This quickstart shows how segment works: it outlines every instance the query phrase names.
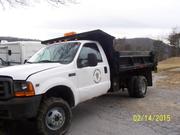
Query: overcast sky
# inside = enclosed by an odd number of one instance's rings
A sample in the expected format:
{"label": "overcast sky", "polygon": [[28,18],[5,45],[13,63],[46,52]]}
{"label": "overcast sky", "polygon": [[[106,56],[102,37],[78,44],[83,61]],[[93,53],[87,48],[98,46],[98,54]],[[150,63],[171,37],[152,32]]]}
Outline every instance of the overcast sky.
{"label": "overcast sky", "polygon": [[41,39],[42,40],[62,36],[66,32],[74,31],[76,32],[80,32],[97,29],[101,29],[119,38],[128,37],[126,38],[140,37],[161,38],[167,35],[171,32],[173,27],[180,27],[180,0],[78,0],[78,4],[69,4],[58,6],[58,8],[47,4],[46,2],[37,3],[28,7],[5,8],[7,10],[0,10],[0,36],[11,36],[29,38]]}

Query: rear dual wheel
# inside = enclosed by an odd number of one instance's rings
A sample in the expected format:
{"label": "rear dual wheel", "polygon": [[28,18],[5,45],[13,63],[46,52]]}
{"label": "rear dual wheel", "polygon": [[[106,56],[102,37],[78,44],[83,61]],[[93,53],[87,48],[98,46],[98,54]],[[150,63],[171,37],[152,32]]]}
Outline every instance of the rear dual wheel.
{"label": "rear dual wheel", "polygon": [[145,97],[147,90],[147,79],[143,76],[132,76],[134,77],[130,78],[130,80],[128,84],[128,92],[130,97],[142,98]]}

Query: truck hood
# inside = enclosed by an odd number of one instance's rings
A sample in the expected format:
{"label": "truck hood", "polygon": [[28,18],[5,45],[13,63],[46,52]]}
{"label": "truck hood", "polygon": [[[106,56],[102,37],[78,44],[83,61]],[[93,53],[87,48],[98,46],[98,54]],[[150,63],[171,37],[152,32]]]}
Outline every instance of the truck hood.
{"label": "truck hood", "polygon": [[13,66],[2,68],[0,68],[0,76],[7,76],[11,77],[15,80],[26,80],[28,77],[29,76],[33,74],[34,74],[47,70],[54,68],[55,68],[61,65],[62,64],[56,63],[41,63],[37,64],[38,63],[34,64],[28,64]]}

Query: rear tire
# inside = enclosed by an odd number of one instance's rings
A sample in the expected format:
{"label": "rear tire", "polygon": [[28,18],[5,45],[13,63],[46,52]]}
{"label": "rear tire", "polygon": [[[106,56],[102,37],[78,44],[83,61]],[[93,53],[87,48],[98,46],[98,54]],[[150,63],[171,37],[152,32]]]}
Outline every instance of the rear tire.
{"label": "rear tire", "polygon": [[134,76],[129,80],[128,85],[128,92],[130,97],[142,98],[145,97],[147,90],[147,81],[145,77],[143,76]]}
{"label": "rear tire", "polygon": [[135,97],[140,98],[141,98],[145,97],[147,90],[147,79],[143,76],[138,76],[136,80],[135,89]]}
{"label": "rear tire", "polygon": [[128,93],[130,97],[135,97],[135,86],[137,78],[137,76],[132,76],[128,82]]}
{"label": "rear tire", "polygon": [[44,100],[42,104],[37,118],[37,127],[40,134],[45,135],[62,135],[67,132],[70,126],[71,121],[72,117],[72,114],[71,109],[68,104],[67,102],[60,98],[50,98],[45,100]]}

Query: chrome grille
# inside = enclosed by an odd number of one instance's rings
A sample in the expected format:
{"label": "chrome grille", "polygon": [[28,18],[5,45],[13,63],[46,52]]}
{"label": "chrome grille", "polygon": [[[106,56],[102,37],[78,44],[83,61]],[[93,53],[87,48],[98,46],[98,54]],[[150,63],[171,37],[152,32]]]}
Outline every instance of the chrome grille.
{"label": "chrome grille", "polygon": [[0,82],[0,96],[4,96],[5,91],[4,87],[4,83],[2,82]]}
{"label": "chrome grille", "polygon": [[11,78],[7,77],[0,77],[0,99],[6,99],[11,97],[12,95],[12,86],[13,82]]}

